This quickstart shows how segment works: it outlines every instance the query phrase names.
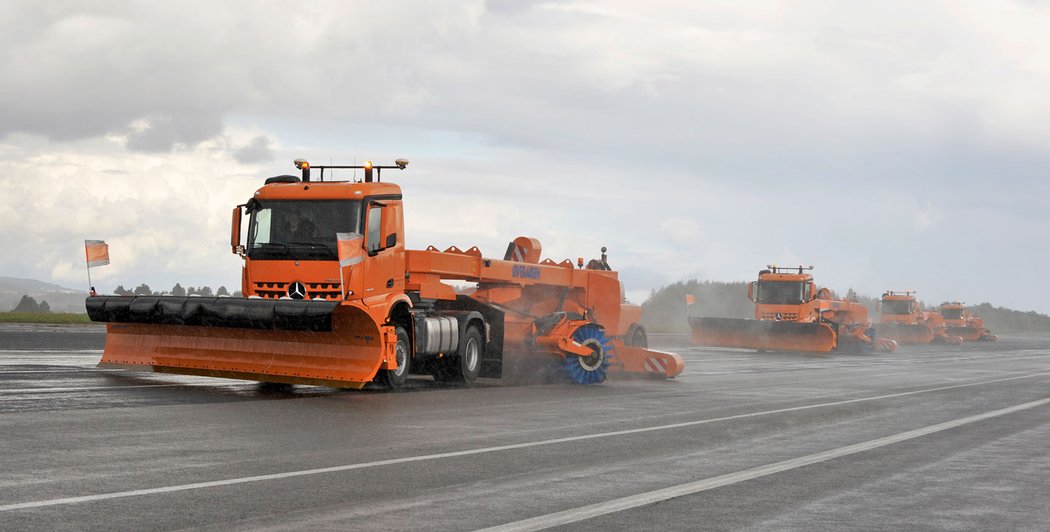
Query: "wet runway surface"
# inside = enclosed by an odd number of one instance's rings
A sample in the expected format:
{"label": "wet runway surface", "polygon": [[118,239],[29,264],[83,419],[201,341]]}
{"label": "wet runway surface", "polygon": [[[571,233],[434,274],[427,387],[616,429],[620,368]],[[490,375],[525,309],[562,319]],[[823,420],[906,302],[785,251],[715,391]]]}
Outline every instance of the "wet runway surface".
{"label": "wet runway surface", "polygon": [[105,337],[99,327],[0,326],[0,530],[343,529],[444,530],[631,529],[783,530],[1050,529],[1050,336],[1004,337],[1001,342],[943,346],[904,346],[894,354],[817,356],[674,347],[677,338],[653,338],[654,346],[681,353],[687,370],[673,381],[615,381],[588,387],[565,384],[506,386],[491,380],[472,388],[440,387],[423,378],[406,392],[348,391],[303,386],[286,393],[266,393],[250,382],[96,369]]}

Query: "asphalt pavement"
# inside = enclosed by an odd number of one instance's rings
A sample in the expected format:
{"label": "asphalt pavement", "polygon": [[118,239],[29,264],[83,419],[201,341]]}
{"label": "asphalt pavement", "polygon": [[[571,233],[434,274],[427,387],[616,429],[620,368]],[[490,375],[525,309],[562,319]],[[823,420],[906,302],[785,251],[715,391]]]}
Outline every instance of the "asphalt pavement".
{"label": "asphalt pavement", "polygon": [[680,353],[687,363],[677,379],[612,381],[594,387],[563,384],[506,385],[495,379],[464,389],[417,378],[407,392],[349,391],[300,385],[287,392],[263,390],[251,382],[97,369],[105,334],[101,327],[0,326],[0,530],[276,530],[299,529],[477,530],[639,530],[1050,530],[1050,335],[1002,336],[1000,342],[949,346],[902,346],[896,353],[803,355],[689,347],[678,337],[652,337],[654,347]]}

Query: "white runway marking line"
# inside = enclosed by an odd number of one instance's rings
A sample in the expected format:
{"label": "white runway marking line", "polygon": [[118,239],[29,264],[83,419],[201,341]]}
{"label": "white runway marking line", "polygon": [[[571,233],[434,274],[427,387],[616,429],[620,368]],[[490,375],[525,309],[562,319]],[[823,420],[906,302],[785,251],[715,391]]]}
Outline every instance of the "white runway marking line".
{"label": "white runway marking line", "polygon": [[159,384],[116,386],[80,387],[65,387],[6,389],[0,389],[0,394],[52,393],[95,391],[129,390],[147,388],[178,387],[221,387],[225,388],[232,387],[253,387],[255,383],[247,384],[195,383],[169,383],[167,384]]}
{"label": "white runway marking line", "polygon": [[1050,402],[1050,397],[1006,408],[958,419],[856,444],[753,468],[746,470],[603,502],[483,529],[484,532],[517,532],[534,531],[571,524],[581,521],[705,491],[818,463],[890,445],[992,418],[1044,405]]}
{"label": "white runway marking line", "polygon": [[965,384],[938,387],[870,397],[845,400],[714,418],[656,426],[544,440],[458,451],[383,460],[304,470],[153,488],[0,505],[0,512],[97,501],[225,486],[355,470],[392,465],[466,456],[573,442],[681,428],[726,421],[870,401],[1015,380],[1050,375],[1050,371]]}

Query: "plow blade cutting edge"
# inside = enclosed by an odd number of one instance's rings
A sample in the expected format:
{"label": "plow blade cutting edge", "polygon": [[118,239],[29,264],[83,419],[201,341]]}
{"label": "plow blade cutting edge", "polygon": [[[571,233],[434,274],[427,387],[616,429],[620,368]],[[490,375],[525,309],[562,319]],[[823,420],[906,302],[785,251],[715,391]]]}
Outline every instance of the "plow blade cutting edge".
{"label": "plow blade cutting edge", "polygon": [[830,325],[823,323],[802,323],[728,318],[694,317],[689,319],[694,343],[699,345],[772,351],[821,352],[828,352],[836,348],[836,334]]}
{"label": "plow blade cutting edge", "polygon": [[355,307],[334,302],[320,302],[226,298],[132,297],[93,297],[88,299],[88,310],[92,320],[108,322],[105,350],[99,366],[148,371],[296,384],[309,384],[358,389],[372,380],[385,357],[380,328],[367,313]]}
{"label": "plow blade cutting edge", "polygon": [[899,343],[914,344],[923,344],[932,342],[934,338],[934,332],[929,326],[916,324],[914,325],[882,323],[876,327],[878,337],[895,340]]}

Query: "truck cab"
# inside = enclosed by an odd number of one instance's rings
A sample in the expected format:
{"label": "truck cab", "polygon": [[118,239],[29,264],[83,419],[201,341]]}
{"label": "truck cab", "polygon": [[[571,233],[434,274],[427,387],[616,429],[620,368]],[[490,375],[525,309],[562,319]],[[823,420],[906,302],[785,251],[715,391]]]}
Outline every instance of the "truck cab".
{"label": "truck cab", "polygon": [[[402,194],[399,185],[379,182],[313,181],[287,175],[269,178],[250,200],[233,211],[232,250],[243,258],[242,291],[246,297],[313,300],[369,300],[389,294],[403,292],[405,287],[405,256]],[[361,237],[359,262],[341,272],[337,234],[356,235]],[[247,218],[246,241],[241,245],[241,220]]]}
{"label": "truck cab", "polygon": [[806,305],[815,299],[817,291],[811,274],[802,272],[806,269],[800,266],[796,268],[783,268],[771,265],[760,271],[758,280],[749,284],[748,298],[755,303],[755,318],[761,320],[790,321],[812,321],[818,317]]}
{"label": "truck cab", "polygon": [[919,306],[914,291],[887,291],[882,296],[880,303],[880,323],[889,324],[914,325],[918,323],[919,315]]}

